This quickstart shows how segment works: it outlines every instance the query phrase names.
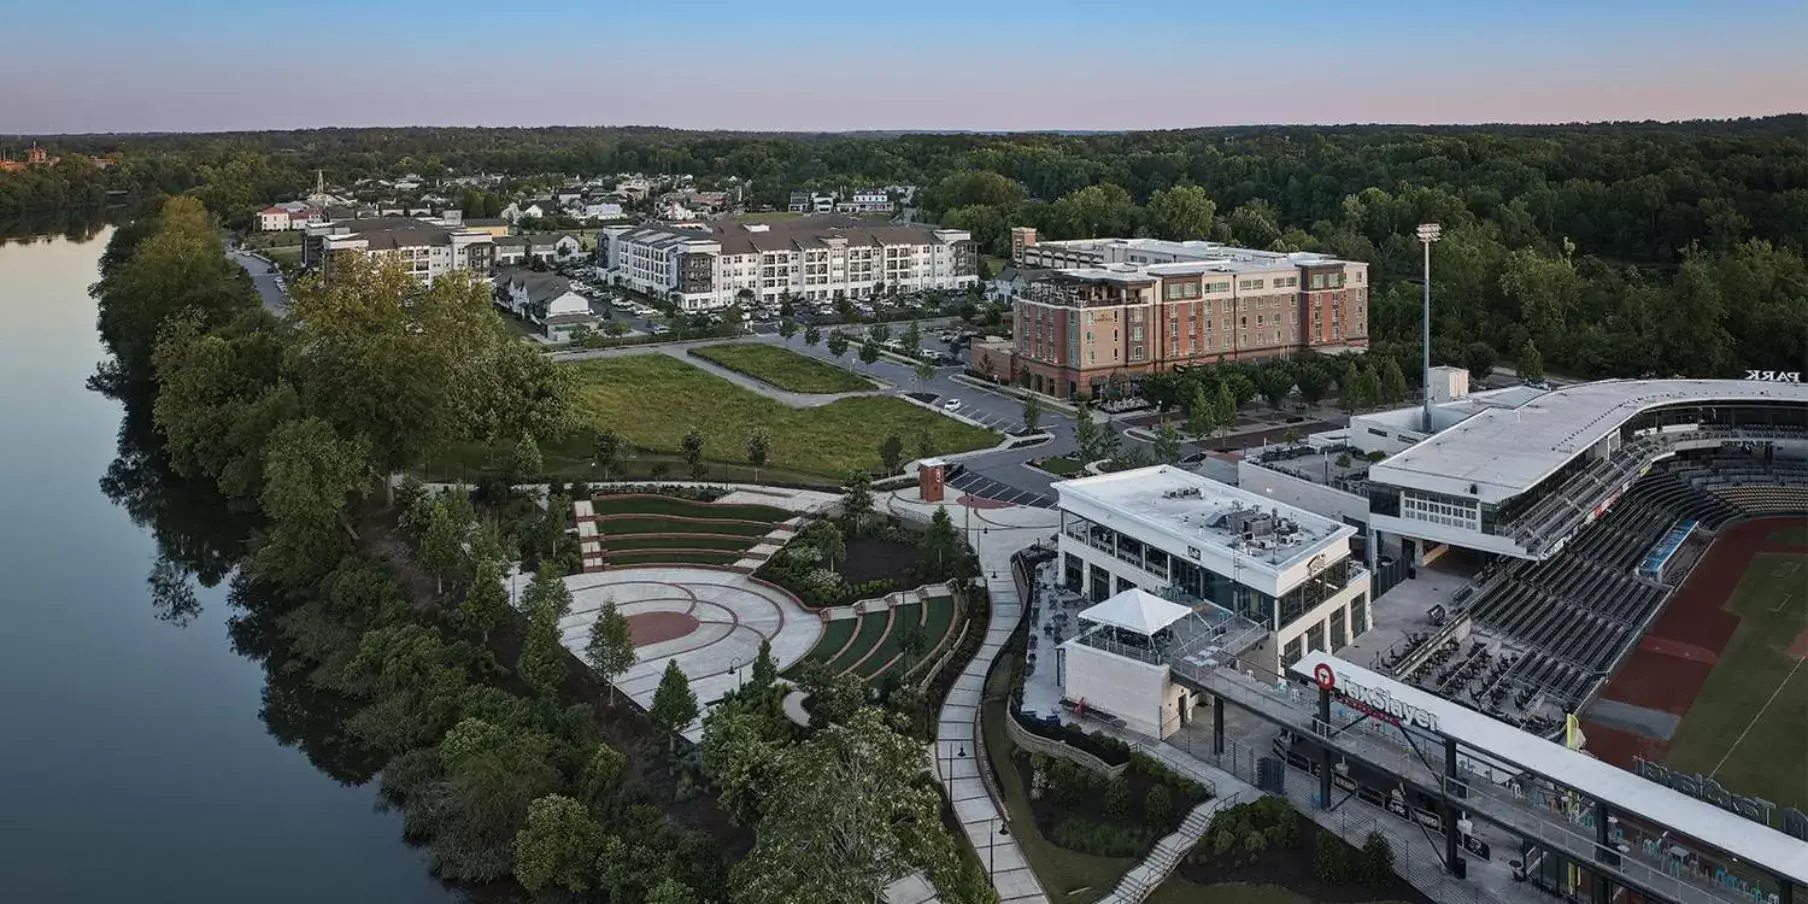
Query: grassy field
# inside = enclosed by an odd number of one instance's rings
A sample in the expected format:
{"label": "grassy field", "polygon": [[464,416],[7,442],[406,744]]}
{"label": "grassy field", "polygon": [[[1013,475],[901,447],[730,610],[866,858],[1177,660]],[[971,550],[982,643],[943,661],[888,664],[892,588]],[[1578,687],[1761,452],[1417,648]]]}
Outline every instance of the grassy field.
{"label": "grassy field", "polygon": [[705,549],[729,552],[741,552],[749,548],[753,542],[751,538],[729,538],[690,534],[678,536],[604,534],[602,540],[605,553],[611,556],[618,552],[646,550],[691,549]]}
{"label": "grassy field", "polygon": [[853,636],[860,619],[840,619],[827,622],[822,637],[806,656],[805,660],[826,662],[833,660]]}
{"label": "grassy field", "polygon": [[859,623],[854,638],[839,655],[830,661],[830,667],[838,674],[851,668],[865,656],[867,652],[877,645],[887,629],[892,615],[889,611],[864,614],[858,618]]}
{"label": "grassy field", "polygon": [[1062,456],[1038,460],[1036,466],[1043,470],[1061,477],[1071,477],[1080,475],[1084,468],[1083,464],[1071,456]]}
{"label": "grassy field", "polygon": [[1762,797],[1779,805],[1808,809],[1808,701],[1808,620],[1808,554],[1759,554],[1724,605],[1741,620],[1669,746],[1666,766],[1714,776],[1732,793]]}
{"label": "grassy field", "polygon": [[803,393],[836,393],[870,390],[875,387],[871,382],[847,370],[780,346],[757,343],[730,343],[690,348],[689,354],[787,391]]}
{"label": "grassy field", "polygon": [[875,645],[872,651],[854,670],[856,675],[866,680],[871,680],[887,669],[888,664],[901,652],[901,643],[903,635],[908,626],[922,624],[922,608],[919,603],[895,606],[892,610],[892,623],[889,630]]}
{"label": "grassy field", "polygon": [[762,536],[772,530],[772,524],[763,522],[725,521],[702,522],[652,517],[616,517],[602,520],[598,526],[607,535],[662,533],[690,533],[725,534],[752,538]]}
{"label": "grassy field", "polygon": [[[894,397],[869,396],[844,399],[819,407],[796,410],[664,355],[648,354],[570,363],[578,383],[575,401],[581,420],[592,429],[610,427],[639,448],[663,452],[677,452],[688,428],[696,427],[704,438],[704,459],[744,462],[746,437],[757,427],[764,427],[773,438],[768,461],[774,468],[840,478],[855,469],[879,470],[879,447],[888,435],[896,434],[908,444],[922,431],[928,431],[936,453],[945,454],[987,447],[997,442],[997,433],[968,425]],[[584,459],[591,441],[588,429],[559,446],[567,461]],[[556,466],[554,452],[546,452],[548,466]]]}

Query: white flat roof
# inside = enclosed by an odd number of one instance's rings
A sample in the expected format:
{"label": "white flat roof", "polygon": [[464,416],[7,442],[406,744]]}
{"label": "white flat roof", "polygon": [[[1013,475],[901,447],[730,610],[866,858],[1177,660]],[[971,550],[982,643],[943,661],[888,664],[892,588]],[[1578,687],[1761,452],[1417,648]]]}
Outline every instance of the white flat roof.
{"label": "white flat roof", "polygon": [[1808,844],[1712,804],[1688,796],[1594,758],[1523,731],[1445,699],[1378,674],[1319,650],[1308,653],[1290,668],[1295,675],[1310,681],[1318,664],[1328,665],[1338,681],[1345,680],[1387,692],[1396,700],[1437,715],[1439,733],[1484,752],[1493,758],[1547,777],[1619,811],[1649,820],[1721,849],[1745,861],[1798,883],[1808,883]]}
{"label": "white flat roof", "polygon": [[[1275,573],[1324,551],[1334,541],[1341,542],[1355,533],[1351,527],[1319,515],[1175,467],[1160,465],[1133,470],[1056,482],[1052,486],[1060,499],[1060,507],[1092,519],[1100,510],[1170,538],[1175,545],[1208,548],[1227,558],[1233,556],[1246,565]],[[1293,532],[1271,536],[1266,548],[1244,541],[1242,533],[1224,524],[1224,517],[1237,510],[1257,510],[1291,524]],[[1075,501],[1087,504],[1088,510],[1075,510]]]}
{"label": "white flat roof", "polygon": [[[1808,385],[1739,380],[1624,380],[1578,384],[1538,395],[1515,407],[1490,407],[1371,467],[1368,479],[1379,483],[1477,499],[1496,505],[1529,489],[1639,413],[1659,405],[1788,401],[1808,405]],[[1489,399],[1497,404],[1506,399]]]}
{"label": "white flat roof", "polygon": [[1113,626],[1146,636],[1150,636],[1191,614],[1192,609],[1133,587],[1079,612],[1077,616],[1080,620]]}

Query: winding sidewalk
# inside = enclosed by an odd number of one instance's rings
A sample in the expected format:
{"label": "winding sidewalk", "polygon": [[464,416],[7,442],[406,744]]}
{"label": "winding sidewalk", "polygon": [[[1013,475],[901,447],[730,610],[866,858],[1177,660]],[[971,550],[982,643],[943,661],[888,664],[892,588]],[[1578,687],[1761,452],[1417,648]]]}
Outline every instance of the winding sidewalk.
{"label": "winding sidewalk", "polygon": [[[937,738],[933,750],[935,770],[975,851],[990,863],[991,880],[1002,904],[1048,904],[1049,899],[1026,862],[1014,836],[994,834],[1002,822],[1008,825],[1008,816],[1000,812],[980,776],[976,733],[987,671],[1015,629],[1024,611],[1011,575],[1010,556],[1059,527],[1053,511],[1015,506],[988,512],[990,522],[974,526],[968,538],[977,551],[992,602],[985,642],[951,687],[938,718]],[[921,502],[915,487],[890,494],[887,507],[901,516],[925,522],[939,504]]]}

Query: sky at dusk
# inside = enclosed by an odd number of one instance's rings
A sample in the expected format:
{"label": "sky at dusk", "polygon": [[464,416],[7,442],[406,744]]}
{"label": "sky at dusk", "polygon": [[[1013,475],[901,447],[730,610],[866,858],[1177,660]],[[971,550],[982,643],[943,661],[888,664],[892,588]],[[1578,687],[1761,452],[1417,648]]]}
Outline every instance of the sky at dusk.
{"label": "sky at dusk", "polygon": [[1734,117],[1808,111],[1808,4],[1797,0],[1499,0],[1485,3],[1351,0],[1225,4],[1211,0],[915,2],[689,0],[683,3],[318,0],[285,3],[212,0],[0,0],[0,133],[214,130],[387,125],[638,125],[769,130],[938,129],[1130,129],[1261,123],[1466,123]]}

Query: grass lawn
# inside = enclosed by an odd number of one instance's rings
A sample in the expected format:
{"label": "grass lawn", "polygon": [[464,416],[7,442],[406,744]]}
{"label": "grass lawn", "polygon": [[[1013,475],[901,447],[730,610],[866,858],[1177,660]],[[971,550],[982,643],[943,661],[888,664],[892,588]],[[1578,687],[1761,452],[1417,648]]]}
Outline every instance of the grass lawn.
{"label": "grass lawn", "polygon": [[751,538],[728,538],[697,535],[679,536],[629,535],[606,535],[601,539],[605,553],[613,554],[618,551],[672,549],[706,549],[741,552],[753,545]]}
{"label": "grass lawn", "polygon": [[[1132,858],[1117,858],[1086,855],[1056,846],[1041,835],[1012,757],[1014,749],[1002,721],[1009,717],[1005,710],[1006,700],[998,699],[986,703],[982,721],[986,750],[996,772],[1010,818],[1010,829],[1030,867],[1048,893],[1050,900],[1075,904],[1090,904],[1112,892],[1123,876],[1137,861]],[[1006,673],[1002,665],[995,675]]]}
{"label": "grass lawn", "polygon": [[259,253],[277,263],[286,263],[293,266],[299,266],[301,262],[302,252],[299,244],[291,246],[276,247],[261,249]]}
{"label": "grass lawn", "polygon": [[1808,544],[1808,527],[1793,527],[1773,531],[1767,536],[1767,540],[1774,543],[1795,544]]}
{"label": "grass lawn", "polygon": [[657,518],[621,517],[601,520],[597,524],[604,535],[659,533],[692,533],[732,535],[753,538],[762,536],[772,530],[772,524],[767,522],[717,521],[704,522]]}
{"label": "grass lawn", "polygon": [[705,360],[787,391],[803,393],[836,393],[869,390],[875,388],[873,383],[845,369],[779,346],[760,343],[730,343],[691,348],[688,353]]}
{"label": "grass lawn", "polygon": [[606,560],[609,567],[656,564],[686,564],[731,565],[740,560],[741,555],[737,553],[723,553],[655,551],[608,556]]}
{"label": "grass lawn", "polygon": [[853,639],[842,653],[829,662],[831,669],[838,674],[846,671],[863,658],[868,651],[878,644],[880,638],[884,633],[890,618],[890,612],[877,612],[860,616],[858,628]]}
{"label": "grass lawn", "polygon": [[[574,401],[581,420],[592,428],[610,427],[639,448],[676,453],[688,428],[697,427],[704,439],[705,459],[744,462],[746,437],[757,427],[764,427],[773,439],[768,461],[778,468],[840,478],[855,469],[878,470],[881,466],[878,449],[887,436],[895,434],[909,444],[920,431],[927,431],[938,455],[993,446],[999,438],[995,432],[959,422],[895,397],[867,396],[844,399],[817,408],[795,409],[735,385],[666,355],[648,354],[570,363],[578,383]],[[592,439],[589,430],[582,430],[559,446],[576,446],[574,458],[585,458]]]}
{"label": "grass lawn", "polygon": [[925,600],[924,630],[927,637],[928,647],[924,655],[924,659],[933,658],[950,633],[953,623],[955,608],[953,598],[949,596],[932,596]]}
{"label": "grass lawn", "polygon": [[1790,652],[1808,653],[1808,554],[1759,554],[1735,588],[1724,607],[1741,621],[1670,743],[1666,766],[1714,776],[1732,793],[1762,797],[1782,806],[1808,809],[1808,729],[1808,659]]}
{"label": "grass lawn", "polygon": [[851,618],[827,621],[823,634],[817,643],[806,656],[805,660],[818,661],[828,661],[834,658],[853,636],[860,619]]}
{"label": "grass lawn", "polygon": [[874,679],[901,651],[901,641],[906,628],[913,624],[921,625],[922,609],[921,604],[907,604],[892,608],[893,617],[890,630],[874,648],[873,652],[855,668],[855,674],[864,679]]}
{"label": "grass lawn", "polygon": [[1041,459],[1036,466],[1043,470],[1061,477],[1071,477],[1080,475],[1084,468],[1083,464],[1071,456],[1063,456]]}
{"label": "grass lawn", "polygon": [[656,515],[758,522],[772,524],[789,519],[793,513],[775,507],[747,504],[721,504],[697,501],[669,496],[645,495],[602,495],[592,501],[593,510],[598,516],[619,514]]}

